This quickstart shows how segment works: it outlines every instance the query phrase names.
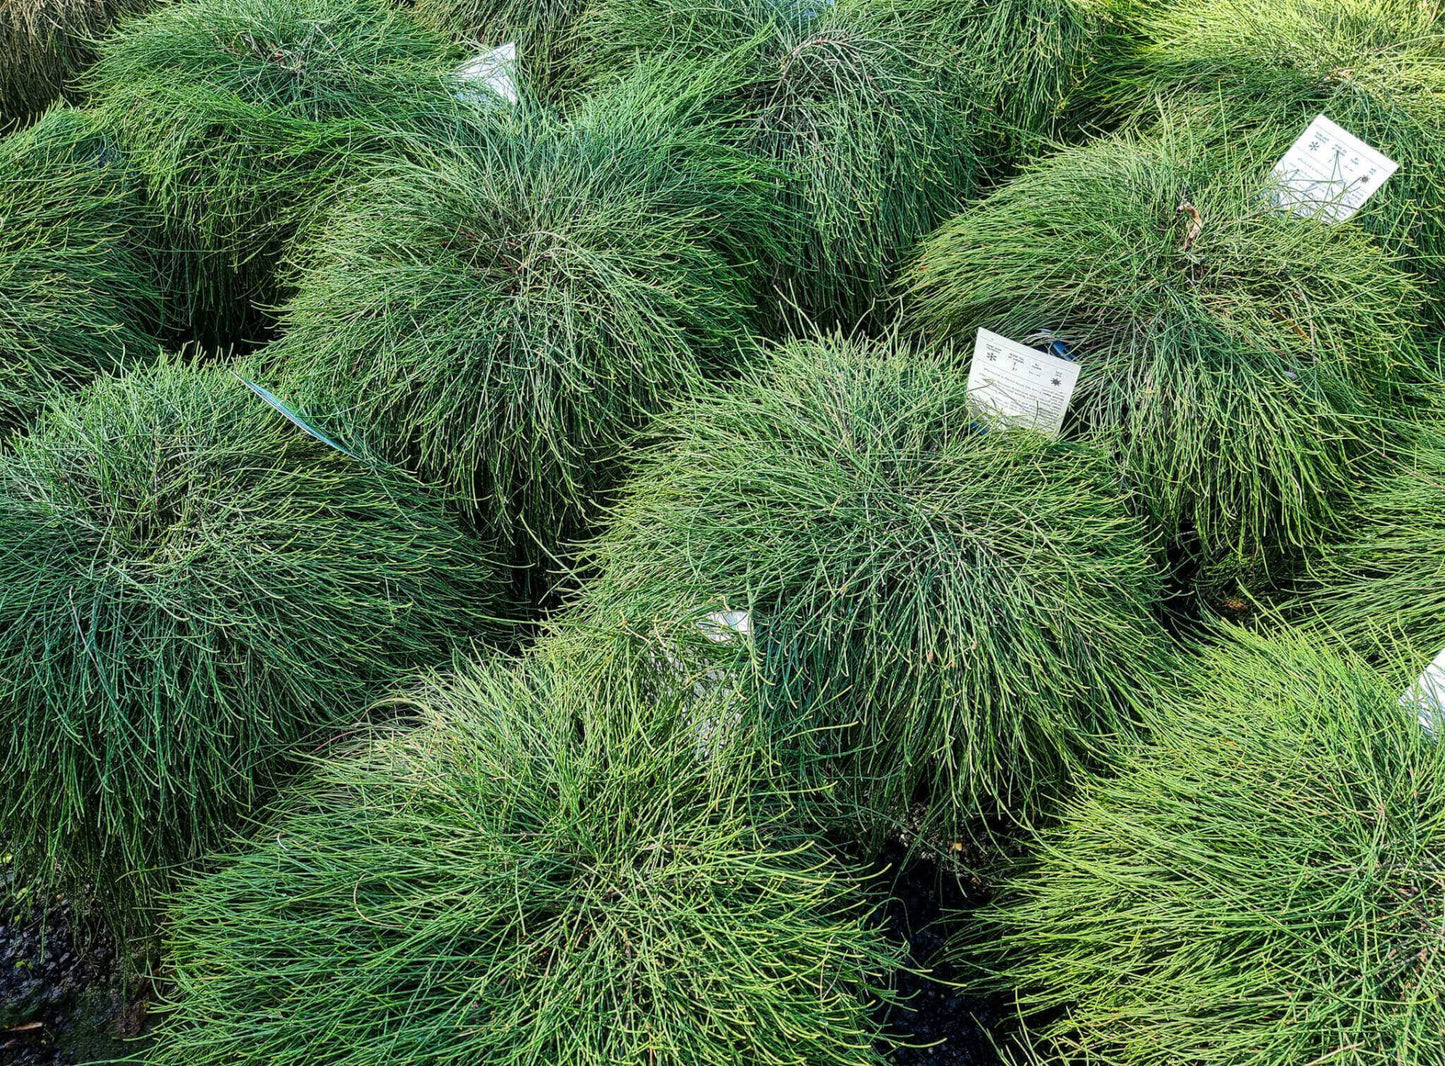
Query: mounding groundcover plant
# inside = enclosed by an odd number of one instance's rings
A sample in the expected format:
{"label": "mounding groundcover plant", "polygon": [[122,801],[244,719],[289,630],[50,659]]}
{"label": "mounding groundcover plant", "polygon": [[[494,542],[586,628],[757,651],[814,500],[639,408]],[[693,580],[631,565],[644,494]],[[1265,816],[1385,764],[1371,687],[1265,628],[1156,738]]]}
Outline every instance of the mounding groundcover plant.
{"label": "mounding groundcover plant", "polygon": [[0,129],[31,119],[58,98],[69,81],[95,59],[93,40],[106,32],[117,19],[150,6],[151,0],[9,0],[0,7]]}
{"label": "mounding groundcover plant", "polygon": [[1119,776],[1099,778],[1039,847],[1035,859],[984,912],[961,957],[1014,993],[1037,1027],[1024,1061],[1055,1066],[1234,1066],[1239,1063],[1436,1066],[1445,1024],[1445,749],[1400,705],[1396,683],[1296,632],[1264,637],[1239,630],[1201,656],[1187,697],[1166,706],[1158,737]]}
{"label": "mounding groundcover plant", "polygon": [[1107,65],[1115,107],[1150,114],[1155,97],[1200,93],[1199,107],[1222,108],[1232,128],[1259,132],[1278,157],[1320,112],[1401,165],[1365,206],[1359,220],[1369,229],[1410,250],[1412,265],[1437,282],[1445,277],[1445,218],[1438,206],[1445,195],[1445,8],[1436,0],[1183,0],[1138,8],[1130,14],[1138,46]]}
{"label": "mounding groundcover plant", "polygon": [[1117,36],[1107,3],[1090,0],[914,0],[935,9],[941,22],[938,32],[945,60],[956,63],[971,124],[991,181],[1022,160],[1042,151],[1052,139],[1072,139],[1096,116],[1086,88],[1098,56]]}
{"label": "mounding groundcover plant", "polygon": [[252,843],[177,894],[168,945],[175,978],[170,1009],[150,1061],[156,1065],[319,1066],[564,1063],[571,1066],[882,1065],[876,1008],[898,954],[870,922],[854,870],[830,859],[789,824],[787,794],[763,789],[767,763],[744,725],[704,754],[672,703],[588,706],[541,657],[514,671],[475,666],[415,697],[416,726],[371,736],[354,753],[330,760]]}
{"label": "mounding groundcover plant", "polygon": [[746,343],[755,306],[742,256],[773,241],[764,185],[745,156],[717,138],[710,123],[680,118],[699,106],[685,78],[644,71],[594,98],[565,122],[528,107],[418,159],[391,165],[343,206],[304,258],[297,294],[282,313],[283,335],[271,351],[311,409],[385,456],[444,485],[455,503],[524,567],[549,569],[557,543],[588,529],[597,499],[617,479],[631,440],[650,417],[710,375],[729,371]]}
{"label": "mounding groundcover plant", "polygon": [[168,243],[176,252],[172,288],[190,299],[189,317],[201,339],[218,344],[248,339],[258,327],[254,306],[279,299],[276,263],[341,182],[364,171],[368,164],[399,150],[407,135],[427,126],[453,97],[447,79],[458,57],[442,39],[379,0],[194,0],[156,10],[104,41],[86,85],[145,184],[149,199],[168,223]]}
{"label": "mounding groundcover plant", "polygon": [[147,244],[151,236],[127,163],[90,114],[60,106],[32,127],[0,140],[0,435],[21,425],[60,390],[75,387],[101,372],[156,358],[161,310],[160,285]]}
{"label": "mounding groundcover plant", "polygon": [[368,466],[300,432],[227,371],[163,364],[120,378],[101,378],[82,394],[49,410],[0,457],[0,838],[14,848],[19,870],[66,891],[80,905],[91,898],[119,930],[144,935],[148,907],[178,867],[214,843],[282,776],[292,751],[362,717],[370,701],[414,666],[433,666],[495,630],[501,582],[497,565],[444,514],[427,489],[406,475]]}
{"label": "mounding groundcover plant", "polygon": [[1381,440],[1380,415],[1407,398],[1406,385],[1425,376],[1424,357],[1415,345],[1421,298],[1409,274],[1357,226],[1299,217],[1271,205],[1273,151],[1257,137],[1217,140],[1218,129],[1187,110],[1166,109],[1148,135],[1127,132],[1064,151],[1041,162],[928,237],[903,277],[912,325],[924,336],[970,343],[980,325],[1026,343],[1045,337],[1064,341],[1082,368],[1064,431],[1094,437],[1114,450],[1145,511],[1202,589],[1216,589],[1241,576],[1273,579],[1302,554],[1318,551]]}
{"label": "mounding groundcover plant", "polygon": [[1322,626],[1332,639],[1344,642],[1356,651],[1388,661],[1405,656],[1406,649],[1418,660],[1404,664],[1410,678],[1445,645],[1445,596],[1438,579],[1445,570],[1445,436],[1428,424],[1418,430],[1396,465],[1387,470],[1349,513],[1349,534],[1310,560],[1290,607],[1304,625]]}
{"label": "mounding groundcover plant", "polygon": [[608,651],[578,670],[604,693],[639,675],[736,690],[757,702],[805,781],[828,788],[821,816],[865,837],[923,823],[942,832],[977,833],[996,816],[1030,820],[1084,767],[1095,765],[1134,730],[1136,702],[1169,668],[1170,650],[1158,621],[1162,582],[1108,457],[1087,447],[983,422],[967,401],[967,369],[947,351],[912,351],[894,342],[828,337],[789,342],[740,379],[661,418],[661,442],[641,463],[603,533],[581,556],[589,581],[557,625]]}
{"label": "mounding groundcover plant", "polygon": [[698,6],[668,0],[597,0],[577,22],[577,65],[595,77],[647,57],[667,57],[668,62],[710,64],[725,54],[735,76],[716,102],[758,159],[780,168],[776,202],[802,224],[788,229],[792,237],[769,262],[782,295],[813,319],[853,322],[881,297],[893,270],[917,239],[954,211],[977,180],[976,151],[959,97],[960,56],[942,54],[936,45],[941,17],[938,4],[865,0],[727,0]]}

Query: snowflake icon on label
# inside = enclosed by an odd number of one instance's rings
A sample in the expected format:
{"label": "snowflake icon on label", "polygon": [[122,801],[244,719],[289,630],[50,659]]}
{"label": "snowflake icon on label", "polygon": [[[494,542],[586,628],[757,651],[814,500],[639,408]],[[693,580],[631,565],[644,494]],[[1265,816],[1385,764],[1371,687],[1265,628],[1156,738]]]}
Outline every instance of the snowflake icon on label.
{"label": "snowflake icon on label", "polygon": [[1060,433],[1067,406],[1081,369],[1079,362],[1063,360],[984,329],[979,329],[968,381],[969,400],[1001,418],[1053,435]]}
{"label": "snowflake icon on label", "polygon": [[1277,206],[1304,217],[1315,217],[1328,222],[1339,222],[1348,219],[1362,207],[1377,185],[1382,184],[1398,168],[1397,164],[1320,114],[1275,165],[1271,175],[1275,185],[1273,200]]}

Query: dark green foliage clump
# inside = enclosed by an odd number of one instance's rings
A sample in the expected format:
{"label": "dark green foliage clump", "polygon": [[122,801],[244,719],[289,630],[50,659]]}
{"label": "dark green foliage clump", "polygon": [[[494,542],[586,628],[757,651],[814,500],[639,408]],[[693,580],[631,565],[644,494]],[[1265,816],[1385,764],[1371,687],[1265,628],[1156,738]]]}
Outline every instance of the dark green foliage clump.
{"label": "dark green foliage clump", "polygon": [[[658,427],[671,440],[652,452],[584,561],[595,576],[564,623],[598,646],[610,633],[636,645],[601,665],[597,684],[606,691],[633,667],[672,662],[663,672],[752,694],[812,780],[830,785],[843,819],[869,834],[914,820],[921,800],[925,819],[964,833],[994,815],[1034,818],[1058,789],[1134,727],[1134,703],[1171,661],[1159,623],[1160,581],[1108,458],[1085,447],[1002,426],[980,427],[967,400],[967,371],[950,355],[832,337],[788,344],[741,381],[673,412]],[[752,639],[725,638],[708,614],[749,611]],[[680,642],[700,628],[713,630],[709,639]]]}
{"label": "dark green foliage clump", "polygon": [[1014,993],[1037,1027],[1028,1063],[1101,1066],[1299,1066],[1303,1064],[1438,1066],[1445,1012],[1445,751],[1397,701],[1394,683],[1294,633],[1268,639],[1238,631],[1194,666],[1189,692],[1167,708],[1158,738],[1119,777],[1099,779],[1040,848],[1036,860],[979,919],[975,944],[962,955]]}
{"label": "dark green foliage clump", "polygon": [[168,244],[177,251],[172,288],[190,300],[189,318],[202,338],[214,343],[245,339],[256,324],[252,306],[278,299],[277,261],[341,182],[394,151],[452,98],[447,78],[457,58],[439,38],[378,0],[197,0],[157,10],[105,41],[88,86],[120,138],[129,160],[143,178],[149,198],[168,222]]}
{"label": "dark green foliage clump", "polygon": [[1216,127],[1197,124],[1192,115],[1166,111],[1150,135],[1120,135],[1068,150],[1039,164],[929,237],[905,277],[914,324],[926,335],[970,343],[980,325],[1024,342],[1045,330],[1070,345],[1082,368],[1065,430],[1096,437],[1116,451],[1150,518],[1182,556],[1203,568],[1196,579],[1208,588],[1242,575],[1276,577],[1284,565],[1318,549],[1382,434],[1377,423],[1381,412],[1401,401],[1402,385],[1424,373],[1414,343],[1420,298],[1407,273],[1356,226],[1302,218],[1274,208],[1269,200],[1273,148],[1256,136],[1215,143]]}
{"label": "dark green foliage clump", "polygon": [[583,706],[563,674],[530,666],[513,671],[473,669],[418,696],[416,728],[371,738],[355,754],[332,761],[252,845],[179,894],[169,945],[175,1000],[152,1060],[155,1066],[318,1066],[565,1063],[575,1066],[863,1066],[883,1063],[869,992],[898,959],[867,921],[853,871],[828,859],[786,822],[787,795],[758,788],[766,775],[744,727],[704,754],[672,704]]}
{"label": "dark green foliage clump", "polygon": [[0,458],[0,840],[10,841],[24,870],[99,904],[120,925],[143,934],[144,912],[174,870],[212,845],[285,770],[290,751],[362,716],[368,702],[414,665],[432,666],[489,629],[498,607],[498,571],[473,542],[459,534],[422,485],[403,475],[369,468],[302,434],[225,371],[164,366],[101,382],[67,405],[53,407]]}
{"label": "dark green foliage clump", "polygon": [[1434,428],[1419,429],[1397,465],[1386,470],[1375,487],[1360,499],[1347,519],[1348,535],[1310,560],[1307,575],[1296,591],[1302,596],[1292,607],[1312,625],[1322,625],[1333,639],[1344,641],[1362,653],[1391,658],[1407,652],[1417,660],[1407,665],[1411,677],[1445,645],[1445,592],[1440,579],[1445,570],[1445,438]]}
{"label": "dark green foliage clump", "polygon": [[989,180],[1001,178],[1009,168],[1041,152],[1053,139],[1073,139],[1098,117],[1083,91],[1101,53],[1117,36],[1105,4],[1095,0],[914,0],[936,9],[942,24],[938,33],[944,60],[954,65],[963,91],[967,116]]}
{"label": "dark green foliage clump", "polygon": [[0,131],[12,124],[23,123],[43,111],[62,94],[68,83],[95,59],[93,40],[102,35],[120,18],[149,7],[152,0],[9,0],[0,6]]}
{"label": "dark green foliage clump", "polygon": [[0,140],[0,435],[21,425],[60,390],[75,387],[99,373],[156,357],[161,294],[147,246],[151,235],[126,161],[88,113],[58,107],[33,127]]}
{"label": "dark green foliage clump", "polygon": [[1132,14],[1139,41],[1133,52],[1110,66],[1117,108],[1151,110],[1153,98],[1198,93],[1202,107],[1222,106],[1232,129],[1257,131],[1279,156],[1320,112],[1402,165],[1362,209],[1361,223],[1410,251],[1412,264],[1438,282],[1445,277],[1445,216],[1438,207],[1445,194],[1445,8],[1436,0],[1183,0],[1141,8]]}
{"label": "dark green foliage clump", "polygon": [[733,265],[748,245],[769,247],[762,186],[744,156],[726,147],[707,123],[680,120],[688,88],[676,79],[640,77],[616,86],[564,123],[524,107],[509,117],[418,160],[389,167],[341,209],[306,258],[297,296],[283,312],[284,336],[272,352],[297,379],[309,407],[386,456],[444,484],[456,503],[524,566],[547,567],[558,543],[589,528],[597,499],[614,483],[636,430],[674,398],[733,365],[749,334],[752,299],[743,270]]}
{"label": "dark green foliage clump", "polygon": [[412,9],[419,21],[467,44],[492,47],[511,42],[517,45],[518,72],[522,81],[537,95],[547,95],[550,90],[560,88],[572,51],[572,24],[585,5],[584,0],[417,0]]}
{"label": "dark green foliage clump", "polygon": [[959,98],[959,56],[944,56],[936,46],[942,19],[934,5],[878,3],[867,0],[731,0],[705,5],[676,4],[668,0],[600,0],[579,20],[578,66],[594,75],[631,64],[641,57],[665,56],[670,64],[708,63],[725,54],[733,77],[717,104],[758,159],[781,168],[776,195],[781,225],[791,238],[771,262],[782,293],[813,318],[854,320],[879,298],[893,269],[919,237],[954,210],[977,179],[975,153]]}

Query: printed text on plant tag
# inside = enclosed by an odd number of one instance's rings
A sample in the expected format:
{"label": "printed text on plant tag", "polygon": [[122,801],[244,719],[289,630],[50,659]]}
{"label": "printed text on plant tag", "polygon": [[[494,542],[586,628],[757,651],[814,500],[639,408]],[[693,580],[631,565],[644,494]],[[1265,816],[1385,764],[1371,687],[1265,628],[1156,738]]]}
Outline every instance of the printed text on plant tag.
{"label": "printed text on plant tag", "polygon": [[981,328],[978,333],[967,385],[969,398],[1005,418],[1052,435],[1058,434],[1080,371],[1079,363],[1055,357]]}
{"label": "printed text on plant tag", "polygon": [[1276,204],[1304,217],[1317,217],[1330,222],[1344,221],[1356,213],[1366,201],[1398,168],[1397,164],[1320,114],[1273,168],[1272,176],[1278,186]]}

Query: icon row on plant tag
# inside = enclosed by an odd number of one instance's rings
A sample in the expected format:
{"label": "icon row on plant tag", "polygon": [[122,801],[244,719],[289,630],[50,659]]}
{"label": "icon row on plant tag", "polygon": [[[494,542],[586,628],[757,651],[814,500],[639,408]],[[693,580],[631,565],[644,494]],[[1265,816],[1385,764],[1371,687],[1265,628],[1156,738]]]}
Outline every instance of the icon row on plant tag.
{"label": "icon row on plant tag", "polygon": [[1416,711],[1420,726],[1434,738],[1439,738],[1441,726],[1445,724],[1445,649],[1442,649],[1415,682],[1401,696],[1399,702],[1402,707]]}
{"label": "icon row on plant tag", "polygon": [[508,42],[481,54],[458,67],[454,75],[466,84],[456,94],[457,99],[471,103],[488,103],[488,92],[513,104],[519,103],[519,93],[516,79],[517,59],[517,48],[515,43]]}
{"label": "icon row on plant tag", "polygon": [[1324,115],[1318,115],[1274,167],[1271,175],[1276,185],[1275,204],[1303,217],[1317,217],[1329,222],[1339,222],[1351,218],[1368,199],[1398,168],[1398,164],[1339,126]]}
{"label": "icon row on plant tag", "polygon": [[978,331],[967,384],[969,399],[1007,420],[1055,436],[1061,431],[1063,420],[1080,372],[1079,363],[1040,351],[980,327]]}

